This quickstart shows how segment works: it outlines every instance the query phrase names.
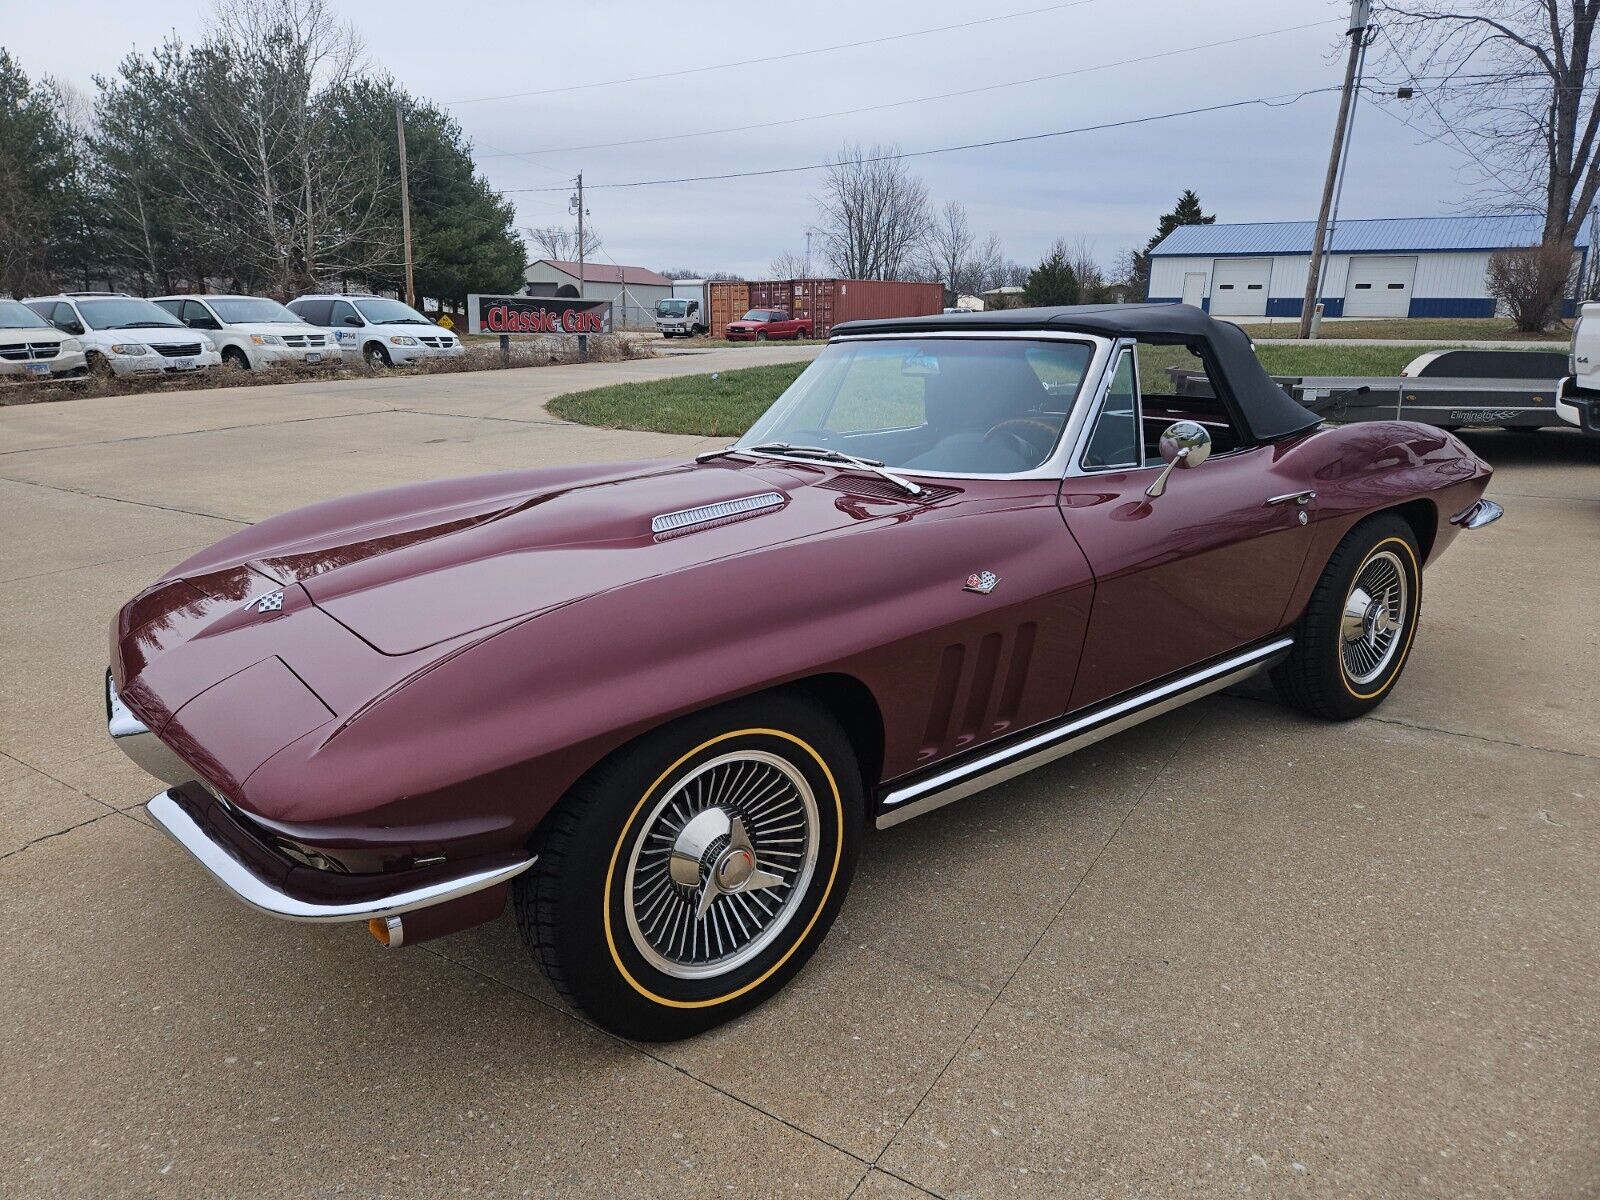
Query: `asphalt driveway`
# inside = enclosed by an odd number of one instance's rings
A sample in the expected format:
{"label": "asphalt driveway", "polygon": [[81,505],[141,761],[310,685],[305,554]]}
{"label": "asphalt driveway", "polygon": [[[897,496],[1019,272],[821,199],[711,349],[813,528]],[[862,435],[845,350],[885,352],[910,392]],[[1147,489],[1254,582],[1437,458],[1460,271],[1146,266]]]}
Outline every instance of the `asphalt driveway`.
{"label": "asphalt driveway", "polygon": [[568,426],[548,416],[543,401],[570,388],[804,357],[815,348],[766,347],[603,365],[88,400],[0,410],[0,1012],[0,1195],[981,1196],[1586,1196],[1600,1193],[1600,447],[1565,434],[1479,436],[1506,519],[1459,542],[1427,579],[1424,618],[1407,675],[1379,714],[1342,727],[1309,722],[1254,689],[1206,700],[954,807],[869,839],[854,890],[832,935],[791,988],[748,1018],[689,1043],[638,1047],[597,1031],[564,1009],[523,952],[510,920],[391,954],[356,929],[281,925],[235,904],[143,818],[155,786],[106,742],[100,692],[107,622],[120,602],[190,551],[272,512],[351,491],[503,467],[691,453],[714,442]]}

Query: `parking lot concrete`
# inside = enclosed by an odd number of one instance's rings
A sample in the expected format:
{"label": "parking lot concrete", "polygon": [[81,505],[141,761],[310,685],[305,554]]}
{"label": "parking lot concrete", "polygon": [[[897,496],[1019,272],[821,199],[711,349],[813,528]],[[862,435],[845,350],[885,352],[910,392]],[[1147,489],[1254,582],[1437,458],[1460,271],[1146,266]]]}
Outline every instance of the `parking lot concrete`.
{"label": "parking lot concrete", "polygon": [[695,452],[712,441],[575,427],[550,417],[545,401],[571,388],[784,360],[815,348],[762,347],[616,364],[95,399],[1,410],[0,693],[0,1194],[11,1196],[1098,1196],[1600,1196],[1600,628],[1600,444],[1563,433],[1469,437],[1498,469],[1490,493],[1508,512],[1497,526],[1462,537],[1426,578],[1424,616],[1406,678],[1377,714],[1340,726],[1291,714],[1258,685],[1201,702],[955,806],[868,839],[855,887],[832,934],[800,978],[766,1007],[699,1040],[636,1046],[593,1029],[561,1003],[523,952],[510,919],[393,954],[359,930],[280,924],[233,903],[141,814],[154,785],[106,743],[100,692],[107,622],[123,600],[191,551],[269,513],[343,493],[470,471]]}

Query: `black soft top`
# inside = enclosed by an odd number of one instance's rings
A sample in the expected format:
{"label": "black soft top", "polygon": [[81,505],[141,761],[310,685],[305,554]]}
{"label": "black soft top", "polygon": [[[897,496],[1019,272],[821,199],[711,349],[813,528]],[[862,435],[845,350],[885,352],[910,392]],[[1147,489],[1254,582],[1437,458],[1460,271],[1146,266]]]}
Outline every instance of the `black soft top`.
{"label": "black soft top", "polygon": [[1315,427],[1322,419],[1290,398],[1268,375],[1256,357],[1250,337],[1235,324],[1214,320],[1195,306],[1163,303],[1159,304],[1117,304],[1005,310],[846,322],[833,326],[830,337],[885,333],[1079,331],[1107,337],[1128,337],[1156,343],[1189,345],[1200,350],[1221,376],[1220,381],[1254,442],[1276,441]]}

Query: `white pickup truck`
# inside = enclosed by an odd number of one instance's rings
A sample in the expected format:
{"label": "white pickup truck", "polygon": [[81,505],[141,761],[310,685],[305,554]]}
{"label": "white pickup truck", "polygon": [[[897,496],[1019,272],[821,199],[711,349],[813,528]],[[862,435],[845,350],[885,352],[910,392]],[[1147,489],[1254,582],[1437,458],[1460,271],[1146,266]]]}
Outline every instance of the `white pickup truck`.
{"label": "white pickup truck", "polygon": [[1568,360],[1568,373],[1558,384],[1555,400],[1556,413],[1563,420],[1589,434],[1600,435],[1600,303],[1590,302],[1581,306],[1579,317],[1574,327],[1572,345]]}

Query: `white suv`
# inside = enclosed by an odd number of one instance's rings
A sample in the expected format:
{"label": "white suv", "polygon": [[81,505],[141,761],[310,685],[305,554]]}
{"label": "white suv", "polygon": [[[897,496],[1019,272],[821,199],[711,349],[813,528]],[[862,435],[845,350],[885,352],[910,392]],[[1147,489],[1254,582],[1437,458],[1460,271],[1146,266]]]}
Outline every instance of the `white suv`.
{"label": "white suv", "polygon": [[305,295],[288,303],[290,311],[310,324],[330,331],[347,359],[362,360],[374,368],[408,364],[420,360],[460,356],[466,352],[459,339],[399,300],[367,295],[322,295]]}
{"label": "white suv", "polygon": [[82,341],[58,330],[32,310],[16,300],[0,299],[0,376],[43,379],[79,377],[87,373]]}
{"label": "white suv", "polygon": [[26,299],[24,304],[58,329],[82,341],[90,372],[123,376],[185,373],[218,367],[221,361],[215,345],[208,336],[188,329],[172,315],[147,300],[120,293],[67,293]]}
{"label": "white suv", "polygon": [[191,329],[203,331],[218,345],[222,361],[242,369],[260,369],[286,365],[339,366],[341,357],[327,333],[313,328],[275,300],[241,295],[187,295],[158,297],[153,302]]}

